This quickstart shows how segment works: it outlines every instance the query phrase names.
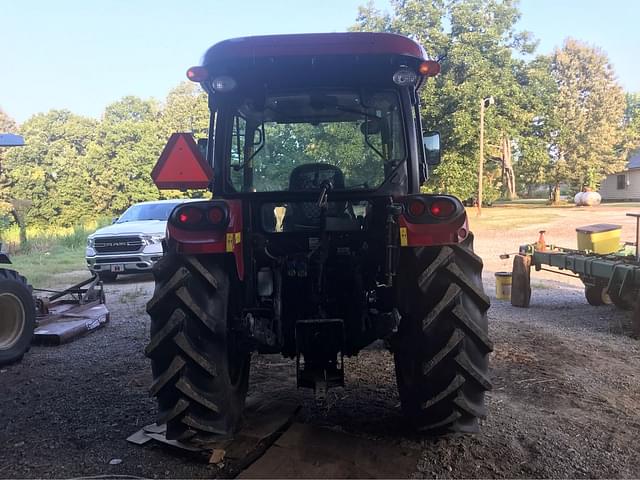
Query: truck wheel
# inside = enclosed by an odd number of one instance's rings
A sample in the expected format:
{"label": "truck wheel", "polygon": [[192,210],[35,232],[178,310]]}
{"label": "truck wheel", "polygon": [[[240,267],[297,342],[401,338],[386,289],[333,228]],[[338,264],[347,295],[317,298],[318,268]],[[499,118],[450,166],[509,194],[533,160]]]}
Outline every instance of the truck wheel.
{"label": "truck wheel", "polygon": [[168,439],[185,440],[196,436],[231,435],[238,428],[248,387],[250,355],[240,349],[230,324],[240,304],[230,292],[230,277],[216,260],[205,256],[183,256],[168,252],[154,267],[155,293],[146,306],[151,319],[150,342],[145,350],[152,363],[153,382],[150,388],[150,394],[157,397],[159,412],[157,423],[167,425],[166,435]]}
{"label": "truck wheel", "polygon": [[32,288],[23,276],[12,270],[0,269],[0,365],[5,365],[19,361],[30,346],[35,326],[35,304],[32,294]]}
{"label": "truck wheel", "polygon": [[612,303],[612,301],[605,286],[599,285],[586,285],[585,288],[585,297],[588,303],[593,306],[597,306],[608,305]]}
{"label": "truck wheel", "polygon": [[463,432],[478,432],[478,418],[485,417],[484,392],[491,389],[488,373],[488,355],[493,348],[488,336],[488,324],[486,312],[490,304],[482,285],[482,260],[473,253],[473,239],[470,233],[464,244],[434,248],[402,248],[396,285],[399,301],[401,320],[397,337],[393,343],[397,382],[403,411],[413,426],[426,433]]}

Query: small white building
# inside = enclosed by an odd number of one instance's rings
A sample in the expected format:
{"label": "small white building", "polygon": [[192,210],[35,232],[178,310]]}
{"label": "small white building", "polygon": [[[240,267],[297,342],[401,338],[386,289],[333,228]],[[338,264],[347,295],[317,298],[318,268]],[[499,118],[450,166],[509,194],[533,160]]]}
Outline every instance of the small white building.
{"label": "small white building", "polygon": [[635,152],[631,155],[624,171],[609,175],[601,182],[599,192],[603,201],[640,201],[640,150]]}

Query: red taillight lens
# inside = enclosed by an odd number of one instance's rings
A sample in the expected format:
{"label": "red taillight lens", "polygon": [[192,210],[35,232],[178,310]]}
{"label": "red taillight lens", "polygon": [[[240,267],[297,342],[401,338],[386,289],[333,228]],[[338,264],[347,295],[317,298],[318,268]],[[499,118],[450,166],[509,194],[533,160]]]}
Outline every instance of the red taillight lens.
{"label": "red taillight lens", "polygon": [[201,210],[197,208],[193,207],[184,207],[178,211],[175,218],[176,218],[179,224],[192,226],[197,224],[201,222],[203,218],[203,214]]}
{"label": "red taillight lens", "polygon": [[223,209],[219,207],[212,207],[208,212],[207,217],[208,215],[208,220],[213,224],[217,225],[222,223],[225,219],[225,213]]}
{"label": "red taillight lens", "polygon": [[203,82],[209,78],[209,72],[205,67],[201,66],[195,66],[188,69],[187,74],[188,79],[194,82]]}
{"label": "red taillight lens", "polygon": [[430,213],[434,216],[438,218],[445,218],[451,216],[455,211],[455,204],[448,200],[441,199],[433,202],[430,206]]}
{"label": "red taillight lens", "polygon": [[408,211],[411,216],[416,217],[420,217],[425,214],[426,208],[425,204],[422,200],[414,199],[409,202],[408,207]]}

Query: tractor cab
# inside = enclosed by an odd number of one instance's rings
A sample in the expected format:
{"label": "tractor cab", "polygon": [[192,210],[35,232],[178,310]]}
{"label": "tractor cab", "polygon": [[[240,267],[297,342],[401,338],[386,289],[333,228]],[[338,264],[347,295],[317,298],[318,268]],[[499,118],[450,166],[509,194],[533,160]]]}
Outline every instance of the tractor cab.
{"label": "tractor cab", "polygon": [[[381,195],[417,193],[427,174],[416,91],[427,76],[436,75],[440,65],[426,59],[421,46],[404,37],[386,34],[348,33],[245,38],[225,41],[213,46],[205,55],[203,66],[190,69],[188,76],[200,82],[209,95],[213,121],[209,136],[217,139],[209,148],[208,159],[214,166],[214,191],[219,195],[237,195],[253,193],[321,191],[323,180],[336,191],[352,194],[364,193]],[[340,184],[334,184],[329,170],[337,173]],[[297,167],[306,165],[304,179]]]}

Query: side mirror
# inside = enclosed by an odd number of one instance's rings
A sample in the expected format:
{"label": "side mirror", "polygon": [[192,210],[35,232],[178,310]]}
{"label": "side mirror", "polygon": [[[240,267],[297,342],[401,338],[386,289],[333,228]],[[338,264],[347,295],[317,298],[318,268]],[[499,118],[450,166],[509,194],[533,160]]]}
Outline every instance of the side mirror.
{"label": "side mirror", "polygon": [[119,219],[119,217],[114,217],[113,219],[112,217],[112,222],[110,223],[115,224]]}
{"label": "side mirror", "polygon": [[441,160],[440,136],[439,132],[427,132],[423,134],[423,145],[424,145],[426,161],[427,165],[436,165],[440,164]]}

